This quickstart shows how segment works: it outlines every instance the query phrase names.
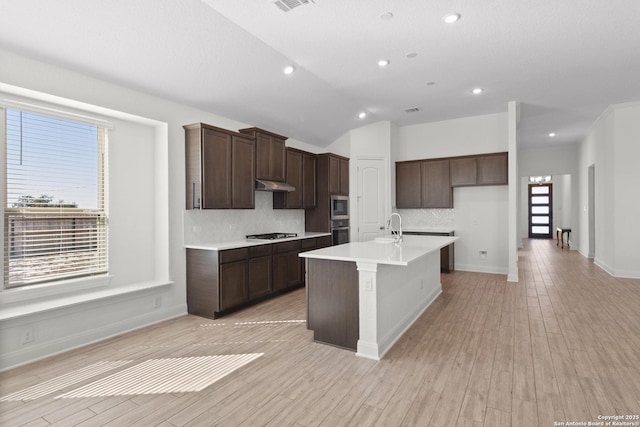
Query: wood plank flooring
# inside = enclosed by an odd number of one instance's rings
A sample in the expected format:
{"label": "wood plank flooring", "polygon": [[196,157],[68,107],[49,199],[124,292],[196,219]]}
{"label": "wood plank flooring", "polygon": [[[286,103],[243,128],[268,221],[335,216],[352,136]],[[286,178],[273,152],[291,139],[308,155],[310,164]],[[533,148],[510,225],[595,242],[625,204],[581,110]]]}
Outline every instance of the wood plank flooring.
{"label": "wood plank flooring", "polygon": [[355,357],[354,353],[312,342],[312,332],[306,329],[304,289],[215,321],[192,316],[172,320],[0,374],[0,398],[103,361],[130,361],[128,366],[151,359],[232,354],[265,353],[260,357],[199,392],[57,399],[59,395],[112,373],[101,373],[32,400],[0,401],[0,425],[13,426],[355,426],[554,426],[554,422],[595,422],[599,415],[640,415],[640,280],[614,279],[576,252],[556,248],[554,240],[530,240],[519,254],[520,283],[508,283],[504,276],[456,271],[442,276],[444,292],[379,363]]}

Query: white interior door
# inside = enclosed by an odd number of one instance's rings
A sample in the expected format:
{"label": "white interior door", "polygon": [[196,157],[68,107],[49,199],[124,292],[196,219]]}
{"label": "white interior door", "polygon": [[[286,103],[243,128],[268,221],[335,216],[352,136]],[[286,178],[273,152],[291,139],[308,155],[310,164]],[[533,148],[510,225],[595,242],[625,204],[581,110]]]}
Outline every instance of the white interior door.
{"label": "white interior door", "polygon": [[357,173],[358,191],[357,195],[358,209],[358,241],[368,241],[384,234],[385,214],[385,165],[383,159],[359,159],[357,162]]}

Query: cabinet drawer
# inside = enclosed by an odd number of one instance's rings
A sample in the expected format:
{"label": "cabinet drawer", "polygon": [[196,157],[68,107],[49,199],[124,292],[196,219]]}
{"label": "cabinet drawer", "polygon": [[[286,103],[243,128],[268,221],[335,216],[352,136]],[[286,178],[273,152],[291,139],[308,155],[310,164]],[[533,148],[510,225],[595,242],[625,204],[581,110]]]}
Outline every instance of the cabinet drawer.
{"label": "cabinet drawer", "polygon": [[319,248],[323,248],[331,246],[331,237],[330,235],[328,236],[324,236],[316,238],[316,247]]}
{"label": "cabinet drawer", "polygon": [[281,253],[291,251],[300,250],[301,246],[301,244],[300,240],[296,240],[294,241],[290,241],[278,243],[274,244],[273,252],[276,253]]}
{"label": "cabinet drawer", "polygon": [[307,239],[303,239],[301,242],[301,248],[304,250],[311,250],[316,248],[317,246],[317,238],[309,238]]}
{"label": "cabinet drawer", "polygon": [[270,244],[263,244],[265,245],[253,246],[248,248],[249,258],[253,258],[263,256],[271,255],[272,251],[272,245]]}
{"label": "cabinet drawer", "polygon": [[220,263],[227,263],[242,260],[248,258],[248,248],[239,248],[237,249],[233,249],[220,251],[219,254]]}

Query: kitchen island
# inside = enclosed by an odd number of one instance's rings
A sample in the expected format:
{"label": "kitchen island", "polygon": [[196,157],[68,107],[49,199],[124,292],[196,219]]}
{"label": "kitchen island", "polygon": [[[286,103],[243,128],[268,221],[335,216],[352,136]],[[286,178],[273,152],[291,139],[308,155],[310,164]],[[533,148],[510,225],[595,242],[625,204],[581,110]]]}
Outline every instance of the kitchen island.
{"label": "kitchen island", "polygon": [[308,328],[314,331],[315,341],[356,351],[357,356],[378,360],[383,356],[442,291],[440,280],[440,249],[456,241],[460,237],[438,236],[405,236],[401,243],[372,241],[351,243],[301,253],[300,257],[306,258],[307,268],[307,314]]}

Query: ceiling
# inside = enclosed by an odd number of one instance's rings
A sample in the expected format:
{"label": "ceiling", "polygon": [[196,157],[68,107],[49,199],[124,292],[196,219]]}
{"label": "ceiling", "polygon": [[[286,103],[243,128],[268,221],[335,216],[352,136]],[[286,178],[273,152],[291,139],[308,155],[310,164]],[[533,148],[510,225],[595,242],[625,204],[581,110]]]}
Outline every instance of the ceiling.
{"label": "ceiling", "polygon": [[[314,0],[283,13],[271,0],[0,0],[0,47],[202,109],[319,146],[328,145],[353,128],[386,119],[402,126],[506,111],[508,101],[521,101],[520,141],[524,146],[537,147],[578,142],[608,105],[640,100],[640,1],[636,0]],[[462,18],[455,24],[445,24],[441,17],[450,12],[458,12]],[[286,76],[282,71],[287,64],[295,65],[295,73]],[[384,69],[376,64],[382,58],[391,61]],[[485,89],[479,96],[470,93],[475,86]],[[360,111],[368,112],[365,119],[357,118]],[[403,110],[415,107],[420,111],[408,113]],[[394,16],[382,19],[387,11]]]}

